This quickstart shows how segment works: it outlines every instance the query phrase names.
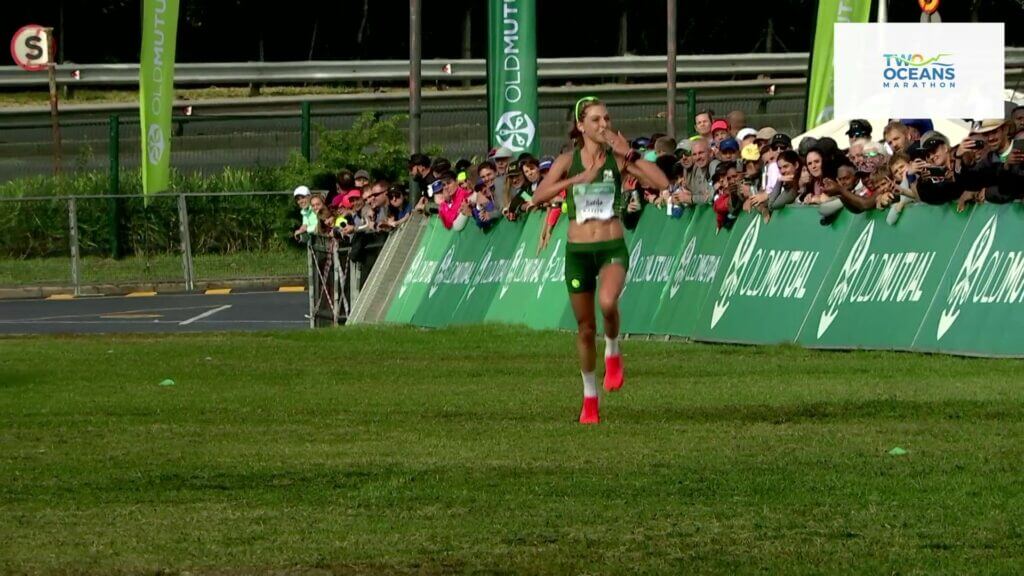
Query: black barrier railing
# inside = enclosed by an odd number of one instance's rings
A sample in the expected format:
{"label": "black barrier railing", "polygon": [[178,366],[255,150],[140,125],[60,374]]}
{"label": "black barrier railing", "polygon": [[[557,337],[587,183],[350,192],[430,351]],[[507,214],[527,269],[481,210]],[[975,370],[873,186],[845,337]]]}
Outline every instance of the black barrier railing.
{"label": "black barrier railing", "polygon": [[[308,254],[309,318],[311,328],[340,325],[346,323],[350,312],[359,295],[365,281],[385,243],[381,241],[372,241],[356,247],[351,243],[328,236],[315,235],[308,238]],[[356,250],[358,258],[351,257]]]}

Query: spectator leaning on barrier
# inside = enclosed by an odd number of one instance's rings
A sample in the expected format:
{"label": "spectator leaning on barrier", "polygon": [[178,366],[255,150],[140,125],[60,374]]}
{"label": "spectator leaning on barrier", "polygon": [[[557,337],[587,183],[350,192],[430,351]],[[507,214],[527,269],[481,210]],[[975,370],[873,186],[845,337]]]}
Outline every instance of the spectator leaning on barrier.
{"label": "spectator leaning on barrier", "polygon": [[909,129],[903,124],[897,121],[893,121],[886,125],[884,132],[884,138],[892,153],[904,152],[910,144]]}
{"label": "spectator leaning on barrier", "polygon": [[438,213],[445,228],[450,229],[460,230],[464,227],[467,220],[463,212],[468,196],[465,190],[459,187],[455,173],[448,171],[441,174],[440,178],[432,184],[432,190],[438,205]]}
{"label": "spectator leaning on barrier", "polygon": [[424,154],[417,153],[411,155],[408,163],[410,196],[410,201],[418,203],[422,199],[428,197],[428,186],[435,180],[431,171],[431,161],[429,157]]}
{"label": "spectator leaning on barrier", "polygon": [[731,229],[744,205],[745,200],[739,180],[740,176],[735,166],[730,164],[721,164],[715,172],[712,178],[715,191],[713,202],[713,208],[716,215],[716,224],[718,231],[722,228]]}
{"label": "spectator leaning on barrier", "polygon": [[1010,119],[1013,126],[1013,132],[1018,132],[1024,129],[1024,104],[1014,107],[1010,115]]}
{"label": "spectator leaning on barrier", "polygon": [[356,171],[353,178],[355,187],[360,189],[364,187],[370,183],[370,175],[368,171],[361,169]]}
{"label": "spectator leaning on barrier", "polygon": [[720,164],[730,164],[738,168],[740,167],[738,159],[740,148],[739,143],[734,139],[730,137],[720,142],[714,159],[708,164],[712,176]]}
{"label": "spectator leaning on barrier", "polygon": [[388,190],[387,196],[388,206],[387,204],[388,216],[384,228],[388,230],[392,230],[396,229],[406,222],[410,217],[412,213],[411,206],[407,200],[406,191],[401,186],[396,184],[391,186]]}
{"label": "spectator leaning on barrier", "polygon": [[957,161],[950,147],[948,139],[942,134],[936,131],[931,131],[922,136],[922,148],[926,156],[926,163],[919,166],[916,190],[921,201],[930,204],[941,204],[957,202],[958,210],[962,210],[967,203],[977,201],[980,192],[967,190],[962,182],[957,180]]}
{"label": "spectator leaning on barrier", "polygon": [[769,142],[761,148],[763,171],[761,192],[768,192],[774,189],[781,176],[780,169],[776,161],[783,152],[791,149],[791,140],[789,136],[783,133],[775,133],[771,138]]}
{"label": "spectator leaning on barrier", "polygon": [[540,165],[540,161],[534,158],[528,158],[521,161],[521,168],[531,195],[532,197],[532,192],[535,191],[541,179],[542,175]]}
{"label": "spectator leaning on barrier", "polygon": [[990,119],[972,123],[971,135],[958,146],[956,154],[961,160],[963,168],[959,177],[968,190],[982,190],[984,201],[1002,204],[1014,201],[1024,195],[1024,191],[1015,186],[1009,187],[1013,180],[1005,175],[1013,148],[1009,132],[1009,123],[1000,119]]}
{"label": "spectator leaning on barrier", "polygon": [[329,204],[333,205],[335,198],[342,196],[350,190],[356,187],[352,172],[344,169],[337,172],[335,176],[334,190],[330,193],[326,199]]}
{"label": "spectator leaning on barrier", "polygon": [[490,158],[494,164],[496,172],[492,183],[491,183],[493,198],[497,205],[502,206],[507,205],[509,191],[507,186],[506,177],[508,167],[513,157],[513,153],[507,147],[498,147]]}
{"label": "spectator leaning on barrier", "polygon": [[728,121],[721,119],[714,121],[712,125],[712,135],[713,147],[717,148],[721,142],[732,137],[730,131]]}
{"label": "spectator leaning on barrier", "polygon": [[807,172],[810,180],[802,190],[800,195],[797,200],[800,204],[810,204],[817,205],[826,202],[829,198],[824,189],[823,181],[825,177],[825,161],[823,151],[814,147],[807,151],[804,159]]}
{"label": "spectator leaning on barrier", "polygon": [[500,206],[495,201],[493,197],[493,188],[483,185],[470,199],[469,206],[471,215],[479,228],[488,229],[499,221],[501,216]]}
{"label": "spectator leaning on barrier", "polygon": [[509,206],[498,206],[506,218],[512,221],[516,220],[522,211],[529,208],[528,204],[532,199],[532,191],[527,184],[521,165],[519,161],[515,161],[510,163],[506,177],[506,181],[509,189]]}
{"label": "spectator leaning on barrier", "polygon": [[860,119],[850,120],[848,131],[846,133],[852,146],[855,141],[861,139],[870,140],[873,130],[873,126],[866,120]]}
{"label": "spectator leaning on barrier", "polygon": [[384,180],[378,180],[370,187],[364,198],[366,206],[364,210],[364,218],[371,223],[371,229],[377,231],[386,222],[388,214],[387,206],[388,202],[387,197],[387,192],[391,184]]}
{"label": "spectator leaning on barrier", "polygon": [[737,131],[736,139],[740,146],[741,150],[750,144],[754,144],[757,138],[757,131],[751,128],[743,128]]}
{"label": "spectator leaning on barrier", "polygon": [[712,186],[710,169],[711,155],[709,144],[704,139],[693,141],[692,146],[693,163],[687,178],[686,187],[691,194],[692,204],[707,204],[711,202],[714,191]]}
{"label": "spectator leaning on barrier", "polygon": [[745,192],[744,196],[750,196],[759,192],[759,187],[762,171],[761,156],[759,148],[757,144],[751,143],[743,147],[741,151],[742,179],[742,184]]}
{"label": "spectator leaning on barrier", "polygon": [[744,207],[745,210],[756,209],[762,213],[766,221],[770,218],[770,213],[786,205],[793,203],[799,195],[800,191],[799,179],[803,168],[803,162],[795,150],[787,149],[779,152],[776,162],[779,172],[779,177],[772,189],[755,195],[748,199]]}
{"label": "spectator leaning on barrier", "polygon": [[318,218],[316,212],[310,207],[310,200],[311,192],[307,186],[299,186],[294,190],[293,195],[300,209],[300,214],[301,220],[300,227],[292,234],[297,238],[302,238],[302,234],[316,234],[318,229]]}
{"label": "spectator leaning on barrier", "polygon": [[324,197],[319,194],[311,194],[309,202],[310,208],[315,215],[317,220],[315,231],[309,232],[312,234],[325,234],[330,230],[334,220],[334,214],[326,203]]}

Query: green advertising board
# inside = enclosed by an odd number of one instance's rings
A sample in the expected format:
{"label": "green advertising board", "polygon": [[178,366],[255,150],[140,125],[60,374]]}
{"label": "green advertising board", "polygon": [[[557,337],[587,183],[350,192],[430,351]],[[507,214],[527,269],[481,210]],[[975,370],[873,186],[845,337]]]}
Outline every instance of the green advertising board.
{"label": "green advertising board", "polygon": [[628,310],[629,314],[622,315],[620,332],[633,334],[650,334],[663,301],[663,295],[679,261],[679,255],[688,226],[693,214],[692,210],[685,212],[683,218],[673,218],[661,210],[652,209],[644,212],[635,230],[629,236],[630,263],[626,282],[620,301],[620,310]]}
{"label": "green advertising board", "polygon": [[704,306],[734,232],[727,229],[718,230],[715,216],[709,206],[699,206],[688,211],[690,218],[686,225],[685,235],[677,247],[677,257],[661,301],[661,306],[653,321],[652,333],[686,337],[692,336],[696,328],[698,317]]}
{"label": "green advertising board", "polygon": [[914,349],[976,355],[1017,356],[1024,355],[1024,341],[1021,337],[1021,328],[1024,324],[1024,213],[1024,207],[1017,203],[1004,205],[982,205],[973,210],[966,225],[959,245],[948,261],[948,268],[914,341]]}
{"label": "green advertising board", "polygon": [[533,213],[522,223],[503,223],[499,226],[522,226],[517,243],[505,255],[505,273],[492,304],[485,317],[485,321],[522,324],[535,329],[554,329],[564,327],[563,322],[569,305],[564,283],[565,258],[564,254],[567,225],[563,218],[552,232],[552,236],[545,250],[538,250],[541,232],[545,224],[545,215]]}
{"label": "green advertising board", "polygon": [[[843,214],[830,226],[822,226],[816,208],[792,206],[776,212],[770,222],[751,214],[742,215],[731,230],[718,230],[711,208],[698,207],[675,219],[658,210],[647,210],[626,239],[631,248],[629,277],[620,302],[623,333],[679,336],[705,341],[766,344],[796,342],[809,347],[917,350],[979,355],[1024,356],[1024,342],[1015,334],[1024,323],[1024,248],[1024,207],[1017,205],[981,205],[958,214],[953,207],[909,206],[895,225],[886,224],[885,213]],[[538,329],[575,329],[576,325],[564,283],[566,219],[559,222],[546,249],[537,249],[545,217],[537,213],[518,223],[500,222],[487,232],[472,227],[462,231],[445,230],[436,220],[429,224],[389,309],[387,321],[432,327],[481,322],[515,323]]]}
{"label": "green advertising board", "polygon": [[886,224],[886,212],[872,212],[856,218],[845,243],[838,253],[845,255],[825,277],[823,289],[811,310],[798,342],[810,347],[911,349],[921,323],[935,295],[950,258],[960,241],[969,215],[947,210],[935,210],[927,206],[911,206],[903,212],[897,226]]}
{"label": "green advertising board", "polygon": [[700,340],[744,343],[771,344],[795,341],[823,279],[836,258],[852,219],[842,215],[830,226],[820,226],[818,210],[795,207],[776,211],[768,224],[758,214],[743,214],[730,232],[730,243],[706,302],[701,311],[692,337]]}
{"label": "green advertising board", "polygon": [[449,245],[455,237],[451,232],[445,229],[438,218],[431,218],[427,224],[427,230],[416,249],[416,253],[404,275],[386,316],[386,321],[392,323],[412,323],[413,317],[427,294],[439,262],[444,257]]}

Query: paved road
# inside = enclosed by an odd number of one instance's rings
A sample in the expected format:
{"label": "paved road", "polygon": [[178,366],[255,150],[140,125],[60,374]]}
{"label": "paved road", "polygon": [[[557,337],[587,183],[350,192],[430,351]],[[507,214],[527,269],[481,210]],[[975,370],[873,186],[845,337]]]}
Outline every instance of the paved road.
{"label": "paved road", "polygon": [[140,297],[87,297],[71,300],[0,300],[0,334],[131,333],[163,333],[308,329],[308,293],[253,292],[224,295],[187,294]]}

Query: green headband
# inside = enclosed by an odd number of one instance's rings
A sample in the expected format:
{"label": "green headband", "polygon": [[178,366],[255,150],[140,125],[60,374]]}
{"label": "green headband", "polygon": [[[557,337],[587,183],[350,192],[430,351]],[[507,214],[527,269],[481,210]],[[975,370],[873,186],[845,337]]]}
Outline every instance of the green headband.
{"label": "green headband", "polygon": [[598,101],[598,98],[594,96],[586,96],[579,99],[576,103],[574,109],[574,120],[579,122],[580,118],[580,108],[583,103],[591,101]]}

